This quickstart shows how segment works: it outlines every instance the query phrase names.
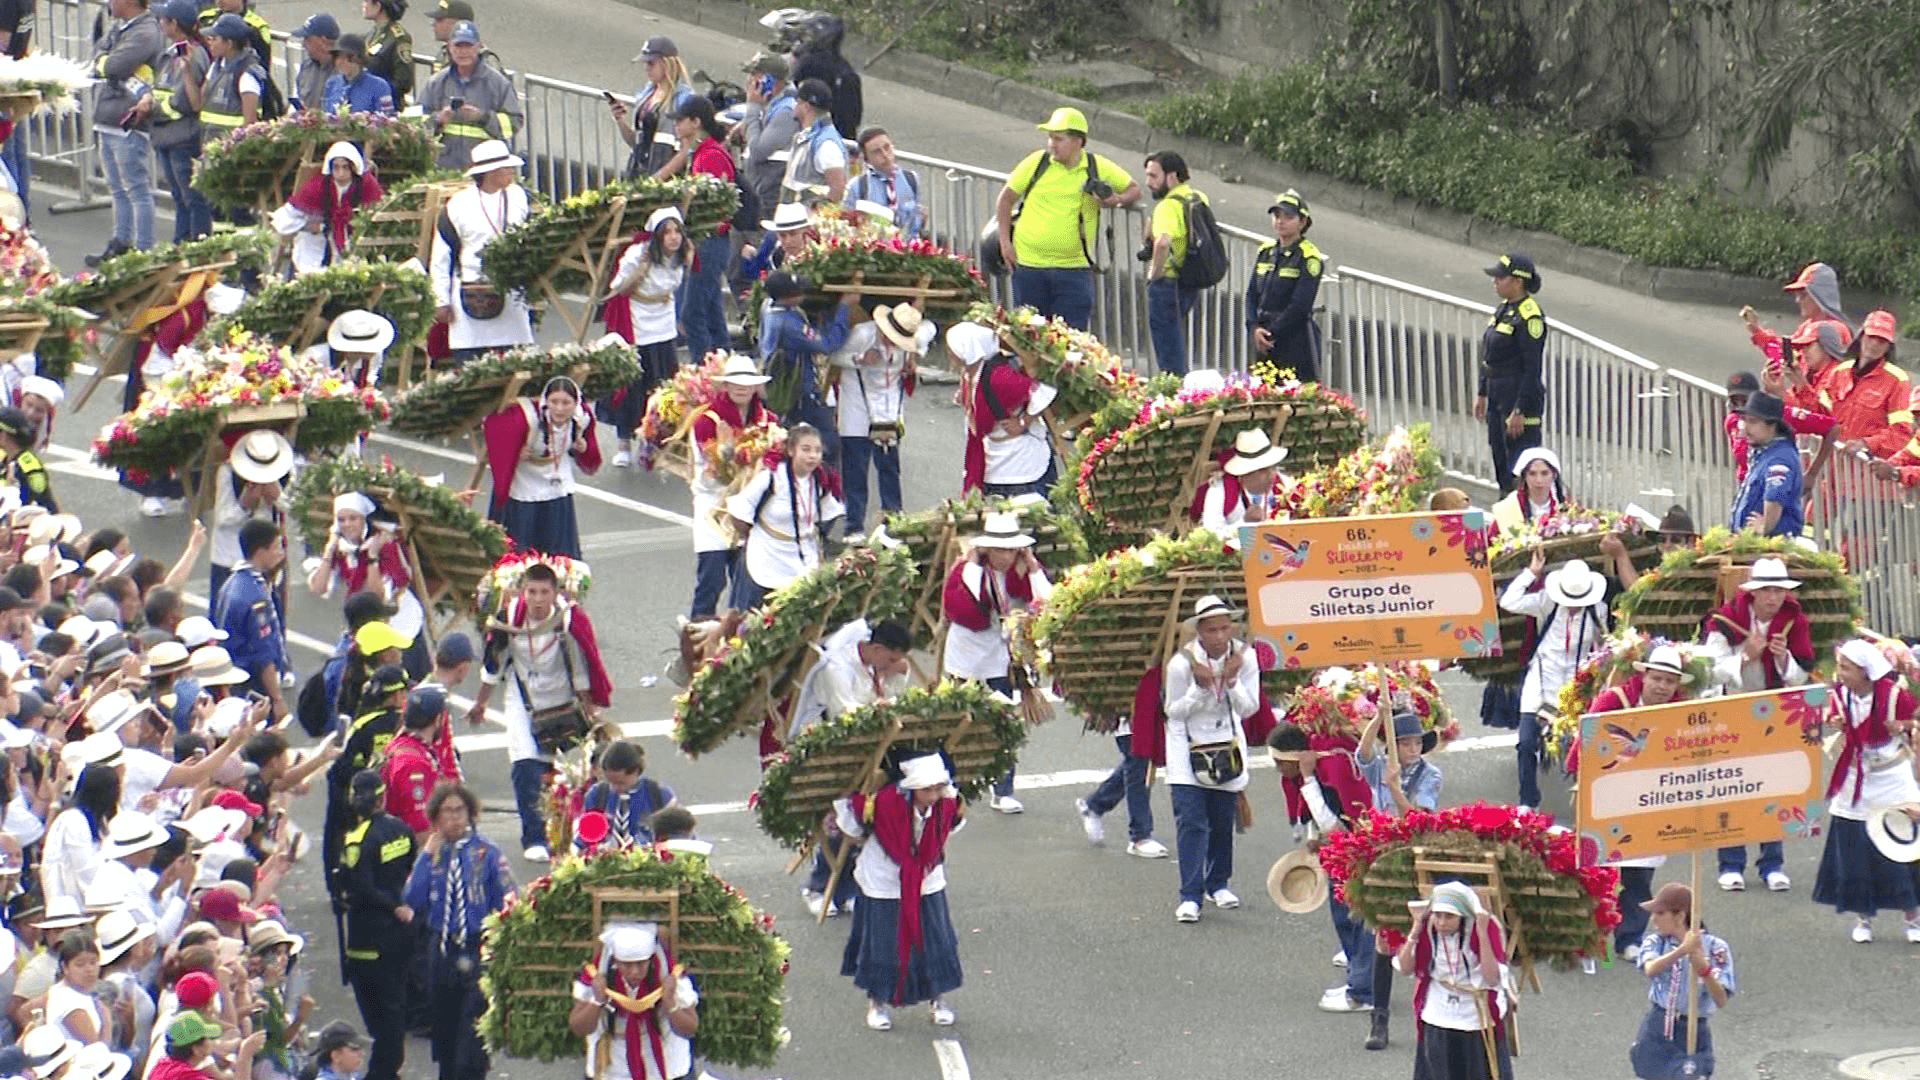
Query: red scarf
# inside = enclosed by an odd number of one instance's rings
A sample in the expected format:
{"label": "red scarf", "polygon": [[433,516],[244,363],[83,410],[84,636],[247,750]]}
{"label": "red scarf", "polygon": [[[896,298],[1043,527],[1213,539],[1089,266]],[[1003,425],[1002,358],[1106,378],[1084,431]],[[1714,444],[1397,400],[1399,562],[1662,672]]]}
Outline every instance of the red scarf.
{"label": "red scarf", "polygon": [[944,796],[932,806],[918,842],[914,842],[912,825],[915,812],[910,797],[897,786],[888,786],[871,796],[856,794],[852,800],[852,810],[865,823],[884,854],[900,868],[900,908],[898,916],[898,956],[899,984],[903,986],[912,949],[921,943],[920,902],[924,877],[944,860],[944,846],[960,815],[959,800]]}
{"label": "red scarf", "polygon": [[[1166,715],[1164,707],[1163,668],[1157,665],[1145,673],[1137,685],[1130,717],[1130,756],[1145,758],[1160,767],[1165,767],[1165,729]],[[1257,710],[1242,720],[1241,725],[1248,748],[1264,745],[1268,737],[1279,723],[1262,689]]]}
{"label": "red scarf", "polygon": [[[1429,931],[1416,940],[1414,960],[1415,987],[1413,1003],[1413,1012],[1416,1024],[1416,1039],[1422,1026],[1421,1017],[1425,1000],[1433,985],[1432,967],[1434,933]],[[1492,1029],[1497,1039],[1504,1039],[1505,1016],[1498,995],[1490,995],[1488,1003]],[[1497,963],[1507,963],[1503,929],[1496,921],[1490,928],[1489,942]],[[1468,931],[1466,947],[1477,964],[1477,944],[1474,931]]]}
{"label": "red scarf", "polygon": [[[1810,624],[1795,598],[1790,593],[1780,609],[1766,627],[1765,636],[1769,638],[1784,631],[1787,635],[1788,652],[1805,671],[1814,667],[1814,651],[1810,636]],[[1715,632],[1723,634],[1736,649],[1748,639],[1753,622],[1751,591],[1740,591],[1729,604],[1719,608],[1703,622],[1702,639]],[[1772,650],[1762,651],[1761,661],[1765,675],[1765,689],[1784,688],[1784,677],[1778,666]]]}
{"label": "red scarf", "polygon": [[[624,1026],[614,1021],[605,1037],[618,1033],[625,1051],[628,1070],[632,1080],[643,1080],[650,1075],[667,1077],[660,1013],[657,1006],[637,1013],[615,1006],[615,1015],[624,1018]],[[661,972],[664,968],[670,978],[674,963],[664,941],[658,944],[656,953],[647,965],[645,977],[636,986],[627,985],[617,965],[610,965],[607,980],[608,990],[641,1000],[663,987]],[[596,968],[589,964],[578,978],[583,985],[592,986]],[[649,1075],[647,1064],[649,1057],[654,1063],[654,1071]],[[596,954],[595,965],[601,959]]]}
{"label": "red scarf", "polygon": [[1871,688],[1868,714],[1858,730],[1854,727],[1843,703],[1843,695],[1853,699],[1852,693],[1836,682],[1830,706],[1842,734],[1842,742],[1825,796],[1831,802],[1851,778],[1854,784],[1854,799],[1858,800],[1864,783],[1865,763],[1864,749],[1884,743],[1892,738],[1890,719],[1909,720],[1915,711],[1915,699],[1897,688],[1897,677],[1891,674],[1874,682]]}

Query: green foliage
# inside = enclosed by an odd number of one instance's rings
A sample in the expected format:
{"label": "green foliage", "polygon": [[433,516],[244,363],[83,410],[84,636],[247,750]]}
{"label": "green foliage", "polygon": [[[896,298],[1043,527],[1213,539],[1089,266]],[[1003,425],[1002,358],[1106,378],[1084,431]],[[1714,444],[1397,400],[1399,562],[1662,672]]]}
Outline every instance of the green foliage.
{"label": "green foliage", "polygon": [[1088,78],[1077,76],[1061,79],[1043,82],[1039,85],[1061,94],[1084,101],[1094,102],[1100,100],[1104,92]]}
{"label": "green foliage", "polygon": [[1509,107],[1468,104],[1452,108],[1381,73],[1330,76],[1304,64],[1261,75],[1244,75],[1156,103],[1146,116],[1157,127],[1242,145],[1268,156],[1514,228],[1550,232],[1574,243],[1616,251],[1652,265],[1714,270],[1786,279],[1815,251],[1852,287],[1920,297],[1920,244],[1908,231],[1862,228],[1860,222],[1835,214],[1815,217],[1780,208],[1740,206],[1705,179],[1672,185],[1637,182],[1622,148],[1603,156],[1562,117]]}

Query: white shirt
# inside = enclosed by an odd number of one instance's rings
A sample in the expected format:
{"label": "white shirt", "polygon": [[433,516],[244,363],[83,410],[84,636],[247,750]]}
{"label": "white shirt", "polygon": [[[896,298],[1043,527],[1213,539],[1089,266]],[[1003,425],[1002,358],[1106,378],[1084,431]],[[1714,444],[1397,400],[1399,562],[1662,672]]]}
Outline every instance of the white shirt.
{"label": "white shirt", "polygon": [[1054,388],[1045,384],[1036,384],[1031,391],[1025,414],[1033,419],[1025,433],[1018,435],[1007,435],[997,427],[987,433],[983,440],[985,457],[984,482],[988,484],[1015,484],[1030,483],[1043,475],[1052,459],[1052,448],[1047,436],[1047,427],[1039,415],[1051,404],[1057,393]]}
{"label": "white shirt", "polygon": [[[635,1080],[629,1070],[626,1049],[623,1043],[627,1026],[626,1013],[615,1007],[609,1012],[615,1040],[605,1067],[596,1074],[600,1039],[607,1034],[608,1022],[597,1024],[587,1037],[585,1075],[588,1080]],[[674,1080],[687,1075],[692,1066],[691,1045],[687,1038],[676,1033],[662,1015],[659,1019],[662,1055],[667,1072],[663,1075],[657,1074],[650,1050],[640,1054],[648,1074],[640,1080]],[[689,978],[681,976],[675,985],[676,1003],[683,1007],[698,1004],[699,996]],[[574,1000],[588,1002],[594,1001],[592,988],[576,981],[573,985]]]}
{"label": "white shirt", "polygon": [[450,248],[436,230],[431,242],[431,279],[436,304],[453,310],[448,332],[449,348],[463,349],[530,344],[534,342],[526,299],[517,292],[508,292],[500,315],[488,320],[469,319],[457,295],[461,283],[475,284],[486,282],[481,269],[481,250],[506,228],[526,221],[529,212],[527,192],[515,183],[499,192],[482,195],[477,185],[463,189],[447,200],[447,218],[461,241],[460,263],[456,269]]}
{"label": "white shirt", "polygon": [[209,558],[212,565],[233,568],[238,567],[244,560],[240,549],[239,534],[243,525],[253,518],[272,520],[272,507],[264,503],[250,511],[244,508],[234,490],[235,477],[229,465],[221,465],[216,473],[215,482],[214,524],[209,541]]}
{"label": "white shirt", "polygon": [[[731,533],[723,531],[716,526],[713,518],[725,515],[724,503],[727,497],[727,486],[707,473],[707,462],[698,440],[689,434],[691,476],[689,482],[693,508],[693,525],[694,549],[696,553],[727,551],[736,546]],[[724,424],[716,417],[715,424]]]}
{"label": "white shirt", "polygon": [[[989,603],[990,624],[986,630],[973,630],[949,621],[943,659],[943,672],[958,678],[985,680],[1006,677],[1010,667],[1009,643],[1002,617],[1014,602],[1008,590],[1006,574],[990,569],[978,562],[969,561],[961,570],[962,583],[971,595],[982,598],[991,595],[999,600],[999,606]],[[1035,601],[1044,601],[1051,594],[1051,585],[1044,573],[1037,568],[1029,574],[1028,583]],[[991,594],[982,591],[990,578]]]}
{"label": "white shirt", "polygon": [[580,411],[563,427],[555,428],[550,425],[545,412],[525,398],[517,402],[528,422],[527,443],[522,445],[523,454],[530,446],[541,460],[527,460],[524,456],[515,462],[513,475],[509,485],[508,499],[524,503],[552,501],[572,494],[577,486],[572,447],[576,438],[584,437],[586,424],[592,422]]}
{"label": "white shirt", "polygon": [[[1916,780],[1910,757],[1902,757],[1876,770],[1870,761],[1863,761],[1860,782],[1856,784],[1851,765],[1842,776],[1842,783],[1828,810],[1834,817],[1862,821],[1876,808],[1920,801],[1920,780]],[[1844,722],[1849,729],[1858,729],[1866,724],[1873,702],[1873,689],[1862,695],[1856,695],[1836,682],[1832,688]],[[1862,749],[1864,755],[1877,751],[1890,754],[1897,745],[1897,739]]]}
{"label": "white shirt", "polygon": [[48,829],[42,848],[41,875],[44,896],[48,903],[61,895],[81,901],[84,887],[90,883],[99,863],[100,842],[93,838],[85,816],[78,808],[68,808],[55,816]]}
{"label": "white shirt", "polygon": [[101,982],[111,984],[121,999],[131,999],[134,1007],[134,1027],[131,1040],[127,1049],[137,1060],[150,1045],[157,1010],[153,998],[142,985],[135,972],[121,971],[102,977]]}
{"label": "white shirt", "polygon": [[[1476,1031],[1488,1025],[1481,1021],[1481,1005],[1476,1005],[1476,997],[1484,1004],[1488,999],[1485,995],[1458,992],[1442,984],[1486,990],[1473,935],[1470,931],[1463,947],[1456,947],[1458,943],[1453,936],[1442,936],[1434,945],[1430,967],[1433,982],[1429,985],[1421,1012],[1422,1023],[1451,1030]],[[1501,986],[1493,989],[1494,1002],[1504,1002],[1508,966],[1501,963],[1498,973]]]}
{"label": "white shirt", "polygon": [[39,841],[46,833],[45,823],[36,815],[21,788],[17,785],[13,799],[6,804],[4,818],[0,820],[0,831],[16,840],[23,849]]}
{"label": "white shirt", "polygon": [[[1574,676],[1581,660],[1604,640],[1607,630],[1607,611],[1603,602],[1588,609],[1561,608],[1538,642],[1523,681],[1520,705],[1522,713],[1533,713],[1557,700],[1560,689]],[[1502,609],[1543,621],[1559,607],[1544,589],[1527,591],[1536,579],[1531,569],[1523,569],[1500,596],[1499,605]]]}
{"label": "white shirt", "polygon": [[[1766,671],[1762,660],[1745,661],[1740,647],[1733,646],[1725,633],[1716,630],[1708,634],[1704,647],[1705,654],[1713,658],[1713,678],[1733,694],[1766,690]],[[1789,652],[1782,670],[1783,686],[1803,686],[1809,680],[1809,673],[1800,667]],[[1749,632],[1764,634],[1765,626],[1756,626]]]}
{"label": "white shirt", "polygon": [[832,633],[818,648],[821,655],[804,677],[797,695],[788,738],[792,738],[823,719],[835,717],[851,709],[898,696],[906,689],[907,677],[903,672],[876,680],[871,669],[861,661],[857,647],[871,638],[871,628],[865,619],[855,619]]}
{"label": "white shirt", "polygon": [[[628,305],[632,324],[634,345],[644,345],[673,340],[677,334],[675,293],[686,273],[683,266],[647,266],[637,290],[639,294],[665,297],[658,301],[644,301],[633,295],[618,297]],[[630,245],[620,259],[615,277],[608,290],[610,295],[618,295],[641,273],[648,251],[648,243],[637,242]]]}
{"label": "white shirt", "polygon": [[[1217,677],[1226,661],[1208,659],[1198,640],[1182,648],[1167,664],[1165,675],[1165,752],[1168,784],[1198,786],[1188,753],[1193,746],[1231,741],[1241,748],[1243,760],[1247,749],[1241,721],[1259,709],[1259,666],[1256,656],[1243,642],[1233,641],[1231,650],[1241,655],[1241,666],[1233,682],[1218,689],[1201,688],[1192,675],[1196,664],[1205,664]],[[1238,776],[1209,790],[1238,792],[1246,789],[1249,780],[1244,767]]]}
{"label": "white shirt", "polygon": [[[565,618],[551,617],[546,627],[530,633],[518,630],[508,635],[508,662],[497,676],[482,670],[482,682],[489,685],[505,683],[504,708],[510,760],[550,760],[539,752],[531,729],[531,711],[563,704],[574,699],[591,678],[584,657],[580,655]],[[522,686],[532,699],[531,708],[521,695]],[[572,662],[572,681],[568,676],[568,657]],[[556,607],[556,613],[568,609]]]}
{"label": "white shirt", "polygon": [[[821,474],[817,471],[797,480],[798,491],[790,498],[789,471],[784,465],[759,471],[742,491],[729,498],[726,509],[735,519],[753,523],[745,546],[745,566],[753,582],[765,590],[782,588],[821,564],[821,533],[828,523],[844,515],[844,505],[828,492],[815,499]],[[796,506],[801,520],[794,520]]]}
{"label": "white shirt", "polygon": [[[83,1041],[103,1041],[108,1031],[104,1009],[92,994],[79,991],[62,980],[56,980],[46,993],[45,1015],[47,1023],[59,1025],[69,1036]],[[68,1018],[75,1012],[90,1013],[94,1021],[94,1037],[90,1039],[67,1025]]]}
{"label": "white shirt", "polygon": [[[901,899],[900,868],[885,852],[879,842],[862,845],[855,867],[854,877],[864,896],[880,899]],[[843,797],[834,801],[836,823],[847,837],[858,838],[866,835],[864,824],[853,811],[850,800]],[[923,875],[921,887],[922,897],[943,891],[946,884],[943,860]],[[913,815],[912,827],[914,840],[919,841],[931,812],[910,808]],[[948,833],[949,840],[965,826],[967,818],[961,817]],[[949,787],[945,794],[950,797],[956,795],[955,789]]]}
{"label": "white shirt", "polygon": [[139,801],[148,794],[160,789],[173,766],[172,762],[157,754],[139,747],[125,747],[122,752],[122,790],[119,808],[122,813],[138,809]]}
{"label": "white shirt", "polygon": [[[898,423],[902,415],[905,395],[904,375],[909,354],[881,336],[875,323],[865,322],[853,328],[844,347],[833,355],[832,363],[843,370],[838,391],[838,432],[844,437],[868,437],[872,423]],[[932,323],[924,323],[923,329],[931,327]]]}

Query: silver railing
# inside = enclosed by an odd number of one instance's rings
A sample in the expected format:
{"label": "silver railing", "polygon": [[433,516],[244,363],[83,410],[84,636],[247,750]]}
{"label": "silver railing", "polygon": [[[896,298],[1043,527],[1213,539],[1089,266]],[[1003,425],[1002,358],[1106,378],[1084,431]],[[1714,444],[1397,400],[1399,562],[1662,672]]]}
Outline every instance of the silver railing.
{"label": "silver railing", "polygon": [[[1560,455],[1574,495],[1588,505],[1619,508],[1632,501],[1658,514],[1677,501],[1704,527],[1724,520],[1734,495],[1731,462],[1722,427],[1726,406],[1724,390],[1551,319],[1545,366],[1545,443]],[[1323,379],[1366,407],[1374,429],[1427,422],[1446,471],[1457,480],[1493,487],[1485,423],[1473,419],[1480,337],[1493,307],[1349,267],[1324,276],[1317,311],[1327,341]],[[1808,532],[1821,546],[1845,553],[1863,588],[1867,624],[1889,633],[1920,633],[1920,511],[1910,490],[1872,475],[1867,463],[1840,459],[1809,495]],[[628,156],[599,89],[535,74],[509,72],[522,96],[526,120],[515,146],[529,159],[528,185],[557,200],[620,175]],[[1089,239],[1100,267],[1092,331],[1139,372],[1152,371],[1143,265],[1134,259],[1150,220],[1140,207],[1102,213],[1099,232]],[[1250,361],[1243,290],[1263,235],[1223,224],[1232,260],[1226,281],[1203,294],[1187,322],[1190,367],[1245,371]],[[972,252],[992,214],[1007,173],[905,151],[900,160],[918,171],[932,236],[957,251]],[[100,206],[105,193],[85,104],[76,117],[37,117],[24,130],[34,160],[72,162],[80,171],[77,199],[51,205],[55,211]],[[43,8],[39,43],[51,52],[88,60],[97,0],[50,0]],[[278,33],[274,76],[289,89],[301,48]],[[416,54],[417,87],[424,86],[432,58]],[[1010,300],[1005,278],[990,283],[996,301]]]}

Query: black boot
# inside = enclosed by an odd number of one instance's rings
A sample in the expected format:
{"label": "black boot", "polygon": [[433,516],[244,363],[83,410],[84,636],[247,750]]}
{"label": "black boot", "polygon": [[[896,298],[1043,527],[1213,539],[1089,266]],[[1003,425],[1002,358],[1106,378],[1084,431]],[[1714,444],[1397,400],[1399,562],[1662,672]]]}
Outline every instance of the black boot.
{"label": "black boot", "polygon": [[1389,1044],[1388,1025],[1388,1013],[1381,1009],[1377,1009],[1372,1012],[1370,1033],[1364,1045],[1366,1050],[1375,1051],[1385,1049]]}
{"label": "black boot", "polygon": [[99,254],[86,256],[83,263],[90,268],[97,268],[102,262],[133,250],[116,239],[111,239],[103,251]]}

